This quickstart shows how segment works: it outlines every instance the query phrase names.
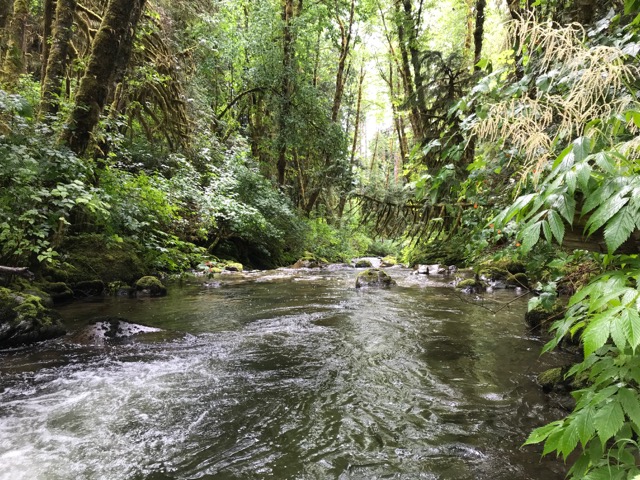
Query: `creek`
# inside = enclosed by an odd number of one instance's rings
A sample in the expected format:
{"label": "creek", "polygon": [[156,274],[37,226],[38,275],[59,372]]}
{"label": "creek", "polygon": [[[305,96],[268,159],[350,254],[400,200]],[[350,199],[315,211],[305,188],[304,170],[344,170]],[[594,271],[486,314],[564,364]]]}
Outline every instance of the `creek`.
{"label": "creek", "polygon": [[523,320],[527,298],[515,301],[514,291],[500,291],[482,296],[464,295],[445,284],[452,279],[419,276],[404,268],[387,269],[399,285],[390,289],[354,289],[356,270],[345,266],[320,271],[290,270],[223,275],[208,288],[201,285],[171,286],[168,297],[150,299],[102,298],[73,303],[60,309],[70,331],[78,330],[102,315],[118,315],[137,323],[164,329],[100,344],[79,341],[74,335],[30,347],[0,351],[0,480],[135,479],[334,479],[551,480],[564,478],[566,467],[556,459],[540,458],[540,448],[520,446],[534,427],[563,416],[535,384],[536,373],[562,362],[561,354],[540,356],[541,340],[529,332]]}

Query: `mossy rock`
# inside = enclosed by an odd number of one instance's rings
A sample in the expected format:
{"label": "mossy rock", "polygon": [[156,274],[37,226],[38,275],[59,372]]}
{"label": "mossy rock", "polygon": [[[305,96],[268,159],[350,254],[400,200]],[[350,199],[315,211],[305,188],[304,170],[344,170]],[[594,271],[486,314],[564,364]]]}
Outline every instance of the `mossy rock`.
{"label": "mossy rock", "polygon": [[223,270],[225,271],[234,272],[243,272],[244,268],[242,264],[237,262],[227,262],[224,266]]}
{"label": "mossy rock", "polygon": [[384,270],[378,269],[369,269],[357,275],[355,288],[372,287],[382,287],[384,288],[396,285],[396,283]]}
{"label": "mossy rock", "polygon": [[507,277],[506,284],[506,288],[522,288],[529,289],[529,279],[525,273],[518,273],[516,274],[511,274]]}
{"label": "mossy rock", "polygon": [[70,287],[64,282],[46,282],[41,284],[42,290],[47,293],[55,304],[64,303],[70,301],[74,299],[74,293]]}
{"label": "mossy rock", "polygon": [[40,341],[60,336],[66,333],[61,323],[59,314],[45,307],[39,297],[22,292],[16,292],[0,286],[0,348],[8,347]]}
{"label": "mossy rock", "polygon": [[355,268],[372,268],[373,266],[370,260],[360,259],[355,264]]}
{"label": "mossy rock", "polygon": [[154,297],[165,296],[167,293],[167,289],[158,278],[151,276],[145,276],[136,281],[135,286],[138,296],[149,296]]}
{"label": "mossy rock", "polygon": [[139,246],[131,240],[116,242],[102,235],[94,234],[86,234],[74,237],[69,237],[61,247],[63,264],[58,268],[45,270],[42,276],[51,281],[64,281],[73,286],[81,282],[100,280],[105,284],[119,280],[131,283],[148,273],[147,269],[138,253]]}
{"label": "mossy rock", "polygon": [[479,267],[479,275],[490,281],[503,280],[507,280],[511,274],[512,275],[522,274],[526,273],[526,266],[521,262],[510,259],[503,259],[503,260],[487,262],[482,263]]}
{"label": "mossy rock", "polygon": [[567,377],[566,376],[572,366],[564,366],[549,369],[539,374],[536,379],[537,382],[546,393],[554,392],[558,393],[562,393],[580,389],[588,386],[588,373],[584,373],[580,375]]}
{"label": "mossy rock", "polygon": [[115,281],[107,284],[105,288],[105,292],[109,295],[118,296],[134,296],[136,291],[135,289],[125,282],[121,281]]}
{"label": "mossy rock", "polygon": [[103,294],[105,290],[105,283],[101,280],[90,280],[88,281],[79,282],[73,285],[73,290],[74,294],[82,296],[98,296]]}
{"label": "mossy rock", "polygon": [[525,314],[525,321],[531,328],[536,329],[543,327],[563,317],[564,313],[564,308],[556,301],[550,310],[541,305],[539,305]]}
{"label": "mossy rock", "polygon": [[392,256],[388,255],[390,256],[386,256],[380,261],[382,262],[382,266],[388,266],[386,267],[395,266],[398,264],[396,257]]}
{"label": "mossy rock", "polygon": [[480,280],[474,279],[465,279],[456,284],[456,288],[461,290],[465,293],[480,293],[486,291],[487,285]]}

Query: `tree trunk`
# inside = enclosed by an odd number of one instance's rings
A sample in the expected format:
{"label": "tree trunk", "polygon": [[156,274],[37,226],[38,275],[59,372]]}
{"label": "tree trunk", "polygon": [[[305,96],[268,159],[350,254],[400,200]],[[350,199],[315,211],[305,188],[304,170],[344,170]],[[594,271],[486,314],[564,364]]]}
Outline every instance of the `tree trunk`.
{"label": "tree trunk", "polygon": [[[336,75],[336,83],[332,108],[331,119],[333,123],[338,123],[341,104],[348,76],[347,59],[351,51],[352,38],[352,34],[355,17],[355,0],[351,0],[348,23],[349,24],[345,26],[340,17],[336,14],[336,19],[339,25],[341,33],[341,41],[338,67]],[[330,153],[325,153],[324,165],[325,175],[319,179],[317,184],[310,194],[305,210],[307,214],[312,211],[320,195],[328,180],[337,178],[333,175],[329,176],[328,172],[332,164],[332,158]]]}
{"label": "tree trunk", "polygon": [[56,0],[44,0],[44,7],[43,12],[44,16],[43,23],[43,36],[42,45],[40,78],[41,84],[44,84],[52,39],[51,40],[52,30],[56,7]]}
{"label": "tree trunk", "polygon": [[419,20],[414,17],[412,0],[403,0],[405,16],[405,20],[408,32],[408,48],[410,55],[413,72],[415,90],[416,94],[417,106],[420,117],[420,123],[421,135],[418,140],[422,141],[426,134],[427,110],[425,93],[425,89],[423,80],[420,56],[420,52],[418,46],[418,39],[417,24]]}
{"label": "tree trunk", "polygon": [[279,130],[277,170],[278,180],[278,185],[283,188],[286,180],[285,176],[287,163],[287,156],[288,118],[290,114],[291,108],[293,80],[293,62],[294,58],[293,41],[292,22],[294,15],[294,7],[293,0],[283,0],[282,21],[283,19],[283,72],[281,88],[282,103],[278,123]]}
{"label": "tree trunk", "polygon": [[[50,49],[46,66],[44,69],[45,75],[43,81],[42,92],[40,106],[40,118],[56,115],[59,108],[59,99],[62,93],[63,83],[67,71],[71,37],[73,32],[72,28],[77,0],[57,0],[55,16],[55,22]],[[44,41],[47,46],[49,41]]]}
{"label": "tree trunk", "polygon": [[[360,70],[358,89],[354,127],[354,134],[350,152],[349,171],[346,176],[349,182],[351,178],[351,173],[355,164],[355,156],[359,139],[361,116],[361,110],[363,91],[363,86],[366,73],[364,69],[364,60]],[[347,189],[346,180],[340,193],[340,198],[338,208],[338,218],[342,220],[348,194]]]}
{"label": "tree trunk", "polygon": [[83,154],[87,149],[92,131],[97,124],[106,102],[119,64],[123,61],[122,56],[126,56],[132,45],[125,45],[125,40],[131,42],[137,25],[134,14],[139,8],[141,10],[145,0],[111,0],[108,5],[103,20],[94,40],[91,53],[87,67],[79,85],[74,107],[63,135],[63,141],[77,154]]}
{"label": "tree trunk", "polygon": [[576,5],[578,13],[578,22],[584,25],[588,25],[593,21],[597,4],[597,0],[577,0]]}
{"label": "tree trunk", "polygon": [[401,54],[401,71],[405,88],[405,94],[410,106],[410,119],[415,139],[421,140],[423,137],[423,133],[419,110],[416,101],[414,80],[414,76],[412,75],[408,51],[407,50],[407,42],[405,32],[405,22],[403,19],[399,2],[396,2],[397,31],[398,37],[399,47]]}
{"label": "tree trunk", "polygon": [[25,72],[26,30],[27,21],[29,17],[29,0],[15,0],[13,4],[13,13],[8,28],[8,34],[7,49],[3,63],[2,72],[4,83],[10,87],[15,86],[19,76]]}
{"label": "tree trunk", "polygon": [[475,67],[473,68],[477,71],[481,68],[476,65],[481,60],[483,41],[484,28],[485,14],[486,0],[478,0],[476,6],[476,21],[474,33],[474,63]]}

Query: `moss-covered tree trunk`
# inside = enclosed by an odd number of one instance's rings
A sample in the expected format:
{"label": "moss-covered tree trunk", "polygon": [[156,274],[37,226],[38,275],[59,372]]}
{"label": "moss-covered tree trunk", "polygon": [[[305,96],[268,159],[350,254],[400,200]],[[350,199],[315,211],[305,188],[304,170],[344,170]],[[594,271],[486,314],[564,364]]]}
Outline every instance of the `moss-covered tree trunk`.
{"label": "moss-covered tree trunk", "polygon": [[57,114],[59,107],[59,99],[62,92],[63,82],[67,72],[70,46],[70,42],[72,37],[74,16],[77,4],[77,0],[57,0],[55,16],[55,22],[53,27],[51,45],[49,51],[42,88],[40,107],[40,118]]}
{"label": "moss-covered tree trunk", "polygon": [[51,37],[56,7],[56,0],[44,0],[43,15],[43,25],[42,44],[40,82],[44,84],[51,45],[52,41]]}
{"label": "moss-covered tree trunk", "polygon": [[485,15],[486,0],[478,0],[476,6],[476,19],[474,33],[474,57],[475,71],[479,70],[477,64],[481,59],[483,42]]}
{"label": "moss-covered tree trunk", "polygon": [[107,100],[117,72],[118,65],[124,60],[120,57],[129,56],[134,36],[131,32],[136,30],[137,22],[135,12],[142,9],[145,0],[111,0],[108,5],[103,20],[94,40],[88,65],[82,78],[76,95],[74,107],[63,135],[63,140],[72,150],[78,154],[84,153],[88,146],[92,132],[98,122]]}
{"label": "moss-covered tree trunk", "polygon": [[278,186],[283,187],[285,183],[285,177],[287,162],[287,144],[289,117],[292,105],[293,81],[294,43],[292,22],[295,14],[293,0],[282,0],[283,40],[283,52],[281,94],[282,99],[278,122],[279,135],[278,142],[278,157],[277,164]]}
{"label": "moss-covered tree trunk", "polygon": [[15,0],[13,3],[13,12],[7,30],[7,49],[3,61],[2,70],[2,74],[4,85],[10,88],[15,85],[19,76],[25,72],[26,31],[26,27],[29,16],[29,0]]}

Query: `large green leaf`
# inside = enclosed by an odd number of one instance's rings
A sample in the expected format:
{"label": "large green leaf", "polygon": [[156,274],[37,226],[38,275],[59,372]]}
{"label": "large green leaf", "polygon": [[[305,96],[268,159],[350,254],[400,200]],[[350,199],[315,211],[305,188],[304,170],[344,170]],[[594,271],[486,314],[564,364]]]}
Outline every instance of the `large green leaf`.
{"label": "large green leaf", "polygon": [[601,315],[594,318],[587,326],[582,336],[583,345],[585,357],[586,357],[605,345],[610,335],[611,318],[607,315]]}
{"label": "large green leaf", "polygon": [[584,448],[595,433],[595,427],[593,421],[593,415],[594,411],[592,406],[588,406],[578,411],[573,419],[573,422],[576,426],[579,439]]}
{"label": "large green leaf", "polygon": [[622,427],[624,423],[624,414],[621,406],[619,402],[614,400],[610,401],[597,411],[594,416],[594,425],[600,439],[603,444],[615,435]]}
{"label": "large green leaf", "polygon": [[524,229],[522,233],[522,249],[523,253],[526,253],[532,249],[539,240],[540,236],[541,228],[541,220]]}
{"label": "large green leaf", "polygon": [[640,398],[637,391],[629,388],[621,388],[618,393],[619,401],[624,411],[630,420],[635,424],[637,428],[640,428]]}
{"label": "large green leaf", "polygon": [[628,308],[624,310],[623,315],[621,315],[622,326],[629,343],[634,350],[640,345],[640,316],[635,309]]}
{"label": "large green leaf", "polygon": [[592,214],[587,223],[585,228],[588,229],[589,234],[592,234],[604,225],[609,220],[619,212],[623,206],[629,202],[629,197],[623,196],[628,192],[622,191],[608,199]]}
{"label": "large green leaf", "polygon": [[635,223],[628,207],[624,207],[612,217],[610,221],[606,224],[604,234],[606,244],[610,253],[615,252],[630,236],[635,229]]}
{"label": "large green leaf", "polygon": [[547,218],[549,225],[554,237],[559,244],[562,244],[565,233],[565,229],[563,221],[560,217],[554,210],[549,210]]}
{"label": "large green leaf", "polygon": [[591,150],[591,139],[584,136],[580,137],[573,142],[573,147],[572,149],[576,163],[579,163],[586,159],[589,154]]}

